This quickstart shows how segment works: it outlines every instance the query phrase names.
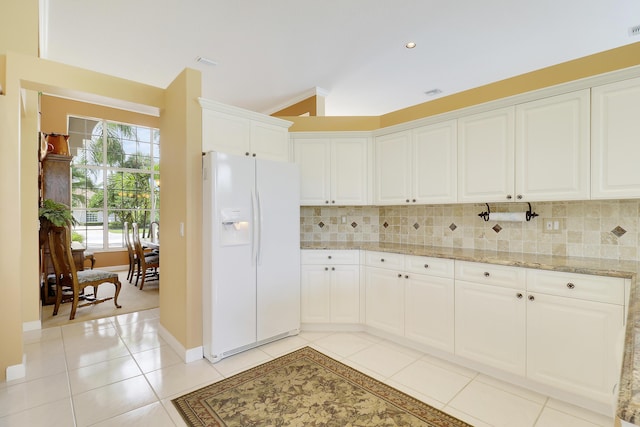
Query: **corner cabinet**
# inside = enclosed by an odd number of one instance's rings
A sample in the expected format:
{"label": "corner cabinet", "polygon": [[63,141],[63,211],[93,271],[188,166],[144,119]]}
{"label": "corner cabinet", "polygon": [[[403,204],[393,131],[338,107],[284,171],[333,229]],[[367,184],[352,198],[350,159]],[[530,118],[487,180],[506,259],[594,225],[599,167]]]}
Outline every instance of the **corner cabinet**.
{"label": "corner cabinet", "polygon": [[316,138],[308,134],[292,136],[295,163],[300,164],[301,180],[301,205],[316,206],[325,205],[365,205],[369,203],[369,188],[370,138],[366,137],[345,135],[320,138]]}
{"label": "corner cabinet", "polygon": [[636,198],[640,197],[640,148],[639,140],[640,130],[640,78],[635,78],[592,88],[592,152],[591,165],[592,171],[591,199],[613,199]]}
{"label": "corner cabinet", "polygon": [[336,323],[357,324],[360,320],[360,303],[359,250],[339,250],[335,251],[321,250],[302,250],[301,255],[301,320],[302,324],[325,323]]}
{"label": "corner cabinet", "polygon": [[292,123],[284,120],[264,115],[239,108],[200,98],[199,101],[202,108],[202,151],[217,151],[231,154],[255,157],[268,160],[285,161],[290,161],[289,137],[288,130]]}
{"label": "corner cabinet", "polygon": [[465,117],[458,119],[458,202],[501,202],[514,201],[518,202],[560,200],[585,200],[589,198],[590,148],[589,113],[590,97],[589,90],[582,90]]}
{"label": "corner cabinet", "polygon": [[443,203],[451,203],[456,201],[456,184],[457,132],[455,119],[445,122],[421,127],[414,129],[376,137],[374,145],[375,149],[374,188],[373,202],[377,205]]}

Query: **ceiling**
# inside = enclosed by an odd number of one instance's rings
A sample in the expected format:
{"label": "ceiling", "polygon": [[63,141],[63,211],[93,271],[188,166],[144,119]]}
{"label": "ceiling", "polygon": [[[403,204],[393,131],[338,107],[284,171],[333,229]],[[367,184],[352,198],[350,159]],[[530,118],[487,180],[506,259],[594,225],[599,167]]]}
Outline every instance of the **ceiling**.
{"label": "ceiling", "polygon": [[[639,41],[640,36],[630,36],[629,28],[640,24],[640,0],[267,0],[41,0],[41,57],[48,59],[164,88],[186,67],[202,70],[203,97],[254,111],[269,114],[315,93],[325,94],[326,115],[380,115],[482,85],[566,61]],[[218,62],[215,66],[195,62],[198,56]],[[430,97],[424,92],[439,88],[443,93]],[[417,43],[414,49],[404,48],[409,40]]]}

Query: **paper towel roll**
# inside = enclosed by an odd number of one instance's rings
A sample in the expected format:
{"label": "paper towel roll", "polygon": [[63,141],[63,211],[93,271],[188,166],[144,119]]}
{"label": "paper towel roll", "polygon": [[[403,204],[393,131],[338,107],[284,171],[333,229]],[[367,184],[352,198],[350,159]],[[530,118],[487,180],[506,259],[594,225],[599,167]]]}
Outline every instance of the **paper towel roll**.
{"label": "paper towel roll", "polygon": [[491,212],[489,215],[489,220],[492,221],[515,222],[526,222],[526,212]]}

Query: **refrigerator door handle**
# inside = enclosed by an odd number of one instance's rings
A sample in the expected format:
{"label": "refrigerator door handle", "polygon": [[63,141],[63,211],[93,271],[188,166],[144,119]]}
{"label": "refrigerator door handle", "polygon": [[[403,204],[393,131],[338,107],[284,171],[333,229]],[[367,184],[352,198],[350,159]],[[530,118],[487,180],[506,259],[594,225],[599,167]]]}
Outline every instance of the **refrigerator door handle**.
{"label": "refrigerator door handle", "polygon": [[259,227],[258,220],[259,222],[258,207],[258,202],[257,197],[254,191],[252,189],[251,194],[253,228],[252,249],[252,256],[251,261],[252,265],[257,265],[258,248],[259,240],[258,231]]}
{"label": "refrigerator door handle", "polygon": [[256,242],[256,264],[259,265],[261,264],[261,254],[262,232],[262,222],[263,222],[261,205],[260,196],[256,189],[255,197],[256,199],[256,207],[257,205],[256,214],[257,218],[254,222],[255,226],[257,239]]}

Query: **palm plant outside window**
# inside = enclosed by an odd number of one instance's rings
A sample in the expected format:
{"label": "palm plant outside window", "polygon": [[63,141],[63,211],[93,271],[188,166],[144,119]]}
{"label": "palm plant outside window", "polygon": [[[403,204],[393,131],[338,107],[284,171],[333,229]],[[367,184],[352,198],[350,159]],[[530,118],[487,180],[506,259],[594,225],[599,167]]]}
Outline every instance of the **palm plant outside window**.
{"label": "palm plant outside window", "polygon": [[124,222],[139,222],[141,230],[148,229],[151,222],[155,221],[159,222],[159,189],[160,177],[159,168],[160,150],[158,129],[97,119],[69,117],[69,140],[72,156],[72,212],[78,223],[73,229],[76,240],[80,240],[88,248],[100,250],[119,249],[125,247],[123,231]]}

